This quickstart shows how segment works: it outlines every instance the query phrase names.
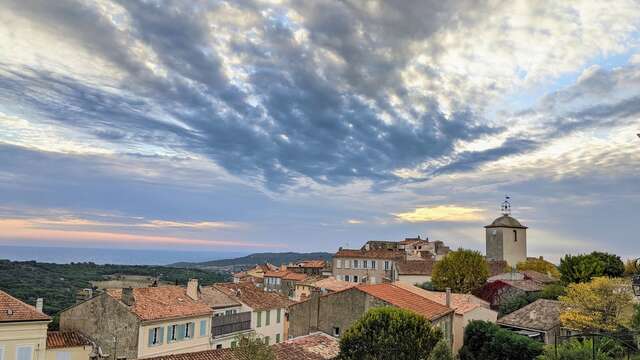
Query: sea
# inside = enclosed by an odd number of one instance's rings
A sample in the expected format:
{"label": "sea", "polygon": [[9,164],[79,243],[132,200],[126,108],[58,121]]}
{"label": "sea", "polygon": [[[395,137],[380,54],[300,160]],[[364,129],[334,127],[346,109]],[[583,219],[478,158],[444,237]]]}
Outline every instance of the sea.
{"label": "sea", "polygon": [[249,254],[245,252],[231,252],[202,250],[192,251],[178,251],[170,249],[138,249],[104,248],[56,247],[47,247],[0,245],[0,259],[6,259],[16,261],[33,261],[64,264],[74,262],[91,262],[99,264],[144,265],[166,265],[181,262],[197,262],[240,257]]}

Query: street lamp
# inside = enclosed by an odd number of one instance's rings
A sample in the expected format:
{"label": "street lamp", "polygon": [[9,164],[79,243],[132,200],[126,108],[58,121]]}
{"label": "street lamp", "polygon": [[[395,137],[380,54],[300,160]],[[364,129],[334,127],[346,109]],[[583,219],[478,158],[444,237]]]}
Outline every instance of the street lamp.
{"label": "street lamp", "polygon": [[640,267],[639,269],[640,262],[640,258],[639,258],[635,260],[635,266],[636,272],[634,276],[632,278],[632,286],[634,294],[638,297],[640,297]]}

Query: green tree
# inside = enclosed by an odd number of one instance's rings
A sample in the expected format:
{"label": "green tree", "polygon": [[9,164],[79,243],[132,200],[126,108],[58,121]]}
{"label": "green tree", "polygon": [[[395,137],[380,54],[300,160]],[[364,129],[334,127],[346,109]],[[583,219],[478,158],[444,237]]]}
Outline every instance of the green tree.
{"label": "green tree", "polygon": [[436,345],[429,357],[428,360],[453,360],[453,356],[452,354],[450,345],[445,341],[441,339]]}
{"label": "green tree", "polygon": [[570,284],[567,288],[566,295],[558,297],[565,307],[560,316],[563,326],[573,330],[600,331],[612,332],[631,327],[632,302],[634,297],[627,280],[616,278],[597,277],[587,283]]}
{"label": "green tree", "polygon": [[558,300],[558,298],[566,293],[566,287],[561,284],[547,284],[549,285],[545,285],[540,295],[540,298],[552,300]]}
{"label": "green tree", "polygon": [[253,335],[243,335],[235,338],[238,345],[232,351],[240,356],[239,357],[255,360],[276,360],[275,354],[271,348],[261,339]]}
{"label": "green tree", "polygon": [[469,322],[465,329],[464,340],[464,344],[459,353],[460,360],[532,360],[542,353],[543,349],[542,343],[501,328],[495,324],[490,322],[477,320]]}
{"label": "green tree", "polygon": [[561,275],[561,279],[565,284],[589,282],[594,277],[602,276],[604,272],[605,264],[597,257],[590,255],[582,254],[584,255],[566,255],[561,259],[559,268]]}
{"label": "green tree", "polygon": [[444,290],[449,287],[453,292],[462,293],[469,293],[483,285],[486,281],[489,275],[489,267],[484,257],[480,252],[471,250],[459,249],[448,254],[434,265],[432,276],[432,282],[437,289]]}
{"label": "green tree", "polygon": [[370,309],[345,332],[340,341],[340,351],[339,360],[357,360],[392,359],[398,360],[413,359],[427,359],[436,345],[443,338],[440,330],[431,326],[430,322],[422,316],[416,314],[406,310],[389,307]]}
{"label": "green tree", "polygon": [[556,265],[543,259],[536,258],[534,259],[527,259],[526,261],[518,263],[515,268],[519,271],[531,270],[546,274],[555,278],[560,278],[560,273]]}
{"label": "green tree", "polygon": [[601,252],[597,252],[593,251],[590,255],[598,259],[603,263],[604,267],[602,274],[603,276],[614,277],[622,277],[625,271],[625,267],[623,262],[619,256],[612,254]]}

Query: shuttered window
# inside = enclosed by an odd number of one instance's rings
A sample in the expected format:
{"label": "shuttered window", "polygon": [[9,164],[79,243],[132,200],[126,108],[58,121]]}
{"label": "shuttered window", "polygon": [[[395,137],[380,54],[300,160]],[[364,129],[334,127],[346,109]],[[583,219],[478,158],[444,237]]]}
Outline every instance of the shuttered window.
{"label": "shuttered window", "polygon": [[207,335],[207,320],[201,320],[200,323],[200,336],[202,337]]}
{"label": "shuttered window", "polygon": [[149,330],[149,334],[148,343],[149,347],[159,345],[163,343],[164,328],[162,327],[158,327],[150,329]]}
{"label": "shuttered window", "polygon": [[270,324],[270,316],[271,310],[266,310],[266,313],[265,326],[269,326]]}
{"label": "shuttered window", "polygon": [[256,327],[261,327],[261,311],[258,311],[257,313],[256,311],[257,323]]}
{"label": "shuttered window", "polygon": [[16,359],[19,360],[32,360],[33,351],[33,347],[31,346],[20,346],[16,347]]}
{"label": "shuttered window", "polygon": [[280,323],[281,321],[281,309],[277,309],[276,314],[277,314],[276,323]]}

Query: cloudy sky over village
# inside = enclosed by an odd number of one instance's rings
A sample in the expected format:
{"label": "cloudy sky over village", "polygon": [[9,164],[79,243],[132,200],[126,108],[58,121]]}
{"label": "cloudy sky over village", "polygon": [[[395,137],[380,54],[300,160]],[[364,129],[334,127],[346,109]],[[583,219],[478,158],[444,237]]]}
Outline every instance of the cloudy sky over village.
{"label": "cloudy sky over village", "polygon": [[562,254],[604,249],[626,257],[640,256],[636,226],[640,221],[640,83],[640,2],[636,1],[473,1],[258,1],[56,1],[0,0],[0,244],[221,250],[228,251],[335,251],[339,245],[355,247],[374,239],[397,240],[418,234],[445,241],[449,246],[484,250],[484,226],[499,215],[499,205],[506,193],[513,198],[513,215],[529,228],[529,255],[556,259]]}

